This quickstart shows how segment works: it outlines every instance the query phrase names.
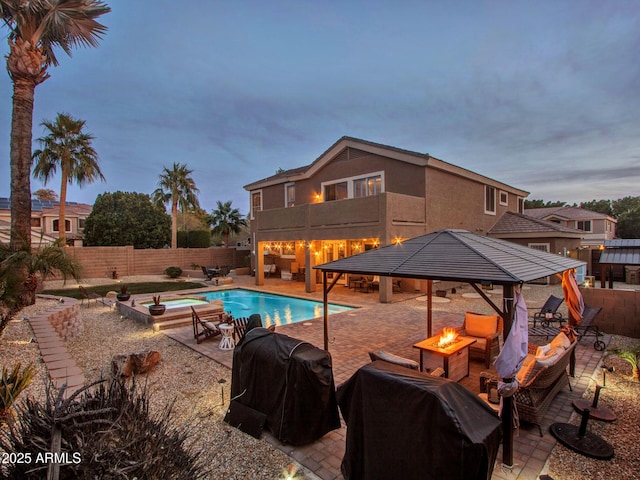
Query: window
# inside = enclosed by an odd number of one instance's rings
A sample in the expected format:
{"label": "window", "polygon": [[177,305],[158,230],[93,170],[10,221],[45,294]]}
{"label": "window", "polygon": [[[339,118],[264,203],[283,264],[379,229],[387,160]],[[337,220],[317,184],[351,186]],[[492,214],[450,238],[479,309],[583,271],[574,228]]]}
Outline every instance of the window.
{"label": "window", "polygon": [[499,194],[499,199],[500,205],[504,206],[508,206],[508,193],[503,191],[500,191]]}
{"label": "window", "polygon": [[85,226],[85,218],[78,218],[78,228],[79,230],[84,228]]}
{"label": "window", "polygon": [[491,214],[495,215],[496,211],[496,188],[486,185],[485,186],[485,202],[484,213]]}
{"label": "window", "polygon": [[376,195],[381,193],[381,176],[379,175],[374,176],[356,179],[353,182],[353,187],[354,189],[353,196],[355,198]]}
{"label": "window", "polygon": [[583,231],[587,232],[591,232],[592,230],[592,225],[590,220],[586,220],[584,221],[577,221],[577,229]]}
{"label": "window", "polygon": [[342,182],[332,184],[325,185],[324,190],[324,200],[327,201],[339,200],[348,198],[348,185],[346,181]]}
{"label": "window", "polygon": [[251,218],[255,218],[256,213],[262,210],[262,206],[261,191],[251,192]]}
{"label": "window", "polygon": [[31,226],[34,227],[41,227],[41,220],[40,218],[36,218],[32,217],[31,220]]}
{"label": "window", "polygon": [[285,199],[286,207],[294,207],[295,205],[295,185],[294,183],[290,183],[285,185]]}
{"label": "window", "polygon": [[517,212],[523,214],[525,209],[524,208],[524,198],[520,197],[518,197],[517,200],[518,205],[518,209]]}
{"label": "window", "polygon": [[[58,232],[59,232],[59,219],[55,219],[54,221],[53,219],[53,231]],[[65,232],[71,232],[71,223],[70,221],[65,219]]]}

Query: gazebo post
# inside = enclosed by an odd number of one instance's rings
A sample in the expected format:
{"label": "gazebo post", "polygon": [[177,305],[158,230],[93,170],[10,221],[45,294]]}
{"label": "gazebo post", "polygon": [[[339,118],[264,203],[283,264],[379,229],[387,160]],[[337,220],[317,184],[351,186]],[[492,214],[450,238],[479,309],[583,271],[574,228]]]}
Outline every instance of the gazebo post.
{"label": "gazebo post", "polygon": [[327,283],[327,272],[323,270],[323,311],[324,333],[324,350],[328,352],[328,299],[329,287]]}
{"label": "gazebo post", "polygon": [[427,283],[427,308],[428,312],[427,319],[427,338],[432,337],[432,327],[433,323],[432,314],[432,292],[433,280],[428,278]]}
{"label": "gazebo post", "polygon": [[[513,466],[513,396],[503,396],[502,415],[503,443],[503,464],[510,468]],[[504,324],[504,339],[506,340],[510,332],[514,315],[514,289],[513,284],[505,284],[503,287],[503,304],[504,312],[503,316]],[[506,383],[511,383],[514,378],[506,378],[502,380]]]}

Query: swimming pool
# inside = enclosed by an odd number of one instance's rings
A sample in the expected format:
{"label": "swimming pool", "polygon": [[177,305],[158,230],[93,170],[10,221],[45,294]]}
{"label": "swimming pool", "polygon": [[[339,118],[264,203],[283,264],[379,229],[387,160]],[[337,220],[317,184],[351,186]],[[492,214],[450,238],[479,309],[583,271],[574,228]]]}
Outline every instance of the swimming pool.
{"label": "swimming pool", "polygon": [[[224,310],[231,313],[235,317],[247,317],[252,314],[259,313],[265,326],[273,324],[279,326],[304,321],[323,316],[323,306],[322,302],[297,298],[283,295],[273,294],[243,289],[233,289],[199,294],[208,300],[222,300],[224,304]],[[328,315],[352,310],[355,308],[334,304],[328,304]]]}

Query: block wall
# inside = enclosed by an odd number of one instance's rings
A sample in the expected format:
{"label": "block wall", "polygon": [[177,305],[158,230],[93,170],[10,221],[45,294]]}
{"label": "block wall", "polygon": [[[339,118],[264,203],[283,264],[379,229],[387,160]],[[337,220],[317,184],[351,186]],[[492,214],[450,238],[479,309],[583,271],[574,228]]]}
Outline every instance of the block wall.
{"label": "block wall", "polygon": [[627,290],[595,288],[581,288],[585,304],[603,309],[594,322],[604,333],[626,336],[636,338],[640,338],[640,291],[634,290]]}

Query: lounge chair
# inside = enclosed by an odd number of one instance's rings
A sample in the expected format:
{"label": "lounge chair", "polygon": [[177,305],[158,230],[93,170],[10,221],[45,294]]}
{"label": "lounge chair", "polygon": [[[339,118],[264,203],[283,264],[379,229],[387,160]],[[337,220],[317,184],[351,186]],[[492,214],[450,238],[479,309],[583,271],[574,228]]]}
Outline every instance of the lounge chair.
{"label": "lounge chair", "polygon": [[[192,321],[194,337],[199,345],[202,341],[208,338],[213,338],[222,334],[218,326],[222,320],[220,313],[211,318],[201,318],[193,306],[191,307],[192,313]],[[213,322],[217,320],[217,324]]]}
{"label": "lounge chair", "polygon": [[603,351],[607,345],[603,341],[598,338],[603,335],[598,326],[593,324],[594,320],[603,308],[589,306],[585,305],[582,318],[580,325],[574,326],[579,341],[585,336],[591,334],[595,335],[594,349],[598,351]]}
{"label": "lounge chair", "polygon": [[539,312],[534,313],[533,320],[534,329],[538,320],[542,327],[549,327],[551,322],[558,322],[560,327],[565,320],[560,312],[556,312],[564,300],[551,294],[542,307]]}
{"label": "lounge chair", "polygon": [[105,302],[102,302],[103,297],[99,294],[94,292],[90,292],[84,287],[79,285],[79,289],[82,295],[81,304],[81,306],[86,298],[87,302],[87,308],[90,304],[90,300],[94,299],[96,303],[96,305],[99,298],[103,304]]}
{"label": "lounge chair", "polygon": [[483,315],[470,312],[466,312],[464,321],[462,326],[458,331],[459,335],[470,338],[473,338],[477,341],[469,346],[469,354],[483,359],[485,363],[485,367],[489,368],[493,359],[499,355],[500,351],[500,345],[503,333],[503,318],[499,315]]}

